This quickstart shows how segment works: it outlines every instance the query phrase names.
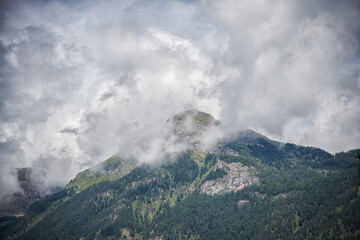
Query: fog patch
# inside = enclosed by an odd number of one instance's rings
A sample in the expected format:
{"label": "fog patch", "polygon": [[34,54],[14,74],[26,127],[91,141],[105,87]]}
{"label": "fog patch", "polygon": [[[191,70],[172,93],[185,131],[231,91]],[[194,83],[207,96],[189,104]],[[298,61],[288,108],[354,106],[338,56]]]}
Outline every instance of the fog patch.
{"label": "fog patch", "polygon": [[[202,136],[198,135],[196,141],[208,147],[216,143],[216,139],[235,135],[241,130],[250,128],[281,141],[320,147],[332,152],[358,148],[360,144],[360,128],[358,118],[360,114],[359,74],[360,70],[359,53],[360,20],[359,7],[356,1],[301,0],[297,1],[238,1],[234,0],[189,2],[175,1],[162,2],[154,1],[130,1],[117,1],[95,2],[91,1],[65,2],[48,1],[44,2],[7,1],[1,14],[0,45],[0,129],[1,196],[17,186],[11,179],[11,169],[18,167],[32,167],[39,172],[44,183],[63,186],[79,172],[103,161],[116,153],[150,164],[160,162],[188,148],[176,140],[176,136],[166,125],[166,120],[178,113],[191,109],[198,109],[211,114],[221,122],[221,130],[211,126]],[[197,122],[192,119],[184,124],[187,133],[192,132]],[[192,136],[185,134],[190,142]]]}

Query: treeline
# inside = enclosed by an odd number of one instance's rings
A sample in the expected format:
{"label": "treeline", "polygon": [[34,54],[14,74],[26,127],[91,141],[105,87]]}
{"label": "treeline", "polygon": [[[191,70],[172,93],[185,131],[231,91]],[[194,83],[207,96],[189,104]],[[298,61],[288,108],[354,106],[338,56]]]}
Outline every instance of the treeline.
{"label": "treeline", "polygon": [[[344,239],[358,239],[360,235],[360,209],[359,205],[360,199],[359,180],[355,170],[348,171],[326,175],[317,173],[305,168],[300,171],[289,171],[285,173],[276,170],[267,172],[261,186],[252,186],[239,192],[216,196],[208,196],[196,193],[192,194],[188,198],[154,220],[151,226],[155,236],[162,235],[167,239],[174,239],[180,236],[184,239],[196,238],[203,239],[313,239],[323,237],[323,239],[339,239],[340,235]],[[238,202],[242,200],[248,200],[243,205]]]}
{"label": "treeline", "polygon": [[[294,145],[281,145],[261,138],[250,145],[241,145],[235,142],[228,143],[227,147],[237,151],[238,155],[224,154],[208,154],[204,157],[199,157],[192,150],[179,154],[176,161],[160,167],[139,166],[123,177],[115,181],[106,181],[98,183],[77,194],[72,190],[64,190],[33,204],[25,216],[0,229],[0,238],[5,239],[9,236],[15,236],[19,239],[78,239],[83,237],[87,239],[112,239],[124,237],[127,233],[133,238],[146,239],[162,235],[166,239],[324,239],[360,239],[360,179],[356,157],[359,151],[353,151],[333,156],[319,149],[301,147]],[[218,159],[228,163],[239,162],[256,168],[260,183],[229,194],[210,196],[198,193],[201,181],[214,180],[224,177],[227,173],[222,169],[213,169]]]}

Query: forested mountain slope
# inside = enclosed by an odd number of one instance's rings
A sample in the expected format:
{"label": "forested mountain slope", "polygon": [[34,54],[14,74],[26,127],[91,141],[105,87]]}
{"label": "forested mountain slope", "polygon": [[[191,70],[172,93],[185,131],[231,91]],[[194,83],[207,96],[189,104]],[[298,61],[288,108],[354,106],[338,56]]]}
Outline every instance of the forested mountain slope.
{"label": "forested mountain slope", "polygon": [[[196,130],[191,129],[190,134],[181,128],[182,122],[177,122],[177,130],[192,147],[159,166],[144,165],[118,156],[114,156],[98,166],[82,172],[61,191],[34,203],[29,209],[24,217],[13,219],[12,223],[1,227],[1,239],[355,239],[360,238],[360,200],[359,149],[332,155],[321,149],[273,141],[251,130],[243,131],[231,140],[221,141],[211,150],[198,148],[196,138],[202,130],[213,124],[220,124],[210,116],[192,111],[190,115],[195,121]],[[185,115],[178,115],[171,121],[182,121]]]}

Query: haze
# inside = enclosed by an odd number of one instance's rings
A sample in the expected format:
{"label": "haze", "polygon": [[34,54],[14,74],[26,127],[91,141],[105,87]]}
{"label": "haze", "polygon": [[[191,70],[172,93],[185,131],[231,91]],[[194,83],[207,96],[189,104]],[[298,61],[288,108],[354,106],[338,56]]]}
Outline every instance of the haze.
{"label": "haze", "polygon": [[359,59],[360,15],[358,1],[307,0],[289,1],[284,0],[164,1],[39,1],[3,1],[1,6],[0,57],[0,197],[17,189],[12,170],[17,167],[33,167],[47,185],[64,185],[80,171],[104,160],[115,153],[147,153],[147,162],[155,161],[159,148],[165,143],[163,137],[167,132],[162,125],[174,114],[189,109],[197,109],[211,114],[222,123],[224,135],[249,128],[281,141],[320,147],[332,153],[360,147],[360,63]]}

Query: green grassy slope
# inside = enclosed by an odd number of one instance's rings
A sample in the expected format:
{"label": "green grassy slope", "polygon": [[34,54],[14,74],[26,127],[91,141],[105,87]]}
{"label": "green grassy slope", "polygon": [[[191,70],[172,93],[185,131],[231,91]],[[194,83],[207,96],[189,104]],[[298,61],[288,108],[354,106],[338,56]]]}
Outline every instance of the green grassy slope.
{"label": "green grassy slope", "polygon": [[[121,238],[146,239],[160,237],[167,239],[356,239],[360,237],[360,199],[359,150],[332,155],[320,149],[280,143],[270,140],[259,135],[247,135],[221,144],[218,151],[204,156],[195,151],[189,151],[179,154],[175,162],[165,164],[157,168],[146,166],[133,167],[128,173],[114,170],[125,165],[114,158],[110,159],[103,165],[101,175],[92,175],[85,171],[77,176],[63,191],[48,197],[32,205],[24,217],[0,228],[1,240],[11,236],[21,239],[116,239]],[[214,169],[218,161],[229,163],[239,163],[256,169],[261,183],[246,187],[236,192],[212,196],[199,193],[201,185],[205,180],[223,178],[226,172]]]}
{"label": "green grassy slope", "polygon": [[133,160],[127,160],[121,159],[119,155],[114,155],[105,161],[91,168],[79,173],[65,188],[69,190],[74,190],[80,192],[93,185],[100,182],[105,181],[112,181],[118,179],[127,174],[136,167],[136,162]]}

